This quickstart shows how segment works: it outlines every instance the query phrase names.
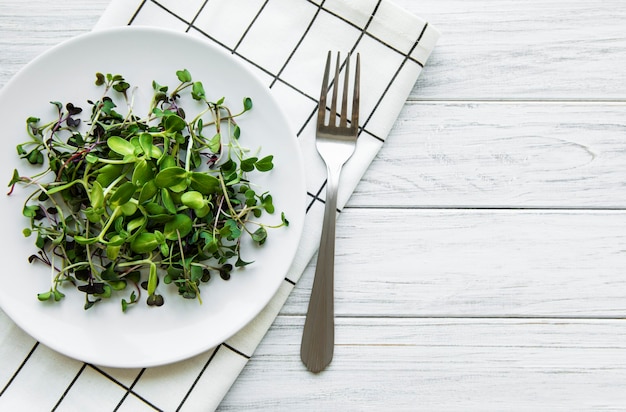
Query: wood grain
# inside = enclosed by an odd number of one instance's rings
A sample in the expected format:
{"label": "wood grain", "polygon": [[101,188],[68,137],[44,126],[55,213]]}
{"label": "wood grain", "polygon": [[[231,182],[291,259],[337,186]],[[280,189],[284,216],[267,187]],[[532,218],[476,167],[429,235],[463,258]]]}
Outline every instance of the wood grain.
{"label": "wood grain", "polygon": [[623,208],[626,204],[626,163],[623,156],[626,151],[626,123],[624,119],[626,104],[584,102],[430,102],[411,102],[406,104],[389,137],[357,188],[348,205],[355,207],[388,206],[419,207],[488,207]]}
{"label": "wood grain", "polygon": [[[604,0],[601,7],[591,1],[575,0],[564,3],[559,0],[502,1],[486,0],[471,1],[457,0],[396,0],[397,4],[425,19],[438,28],[443,34],[411,95],[410,100],[536,100],[555,99],[626,100],[626,72],[620,69],[626,61],[626,33],[623,29],[623,22],[626,18],[626,5],[620,0]],[[90,30],[108,4],[108,0],[50,2],[39,0],[29,2],[27,8],[18,2],[0,2],[0,47],[3,51],[0,68],[0,87],[28,61],[52,45],[77,34]]]}
{"label": "wood grain", "polygon": [[[554,317],[581,318],[626,317],[626,277],[622,275],[626,266],[626,211],[492,210],[451,209],[435,210],[407,209],[346,209],[339,218],[335,279],[335,309],[338,317]],[[313,277],[313,265],[309,265],[281,312],[286,315],[304,315]]]}
{"label": "wood grain", "polygon": [[421,77],[412,92],[411,98],[421,100],[439,99],[500,100],[538,99],[577,100],[581,98],[597,100],[624,100],[626,96],[626,71],[620,69],[626,61],[626,33],[623,29],[623,23],[626,18],[626,3],[620,0],[610,0],[599,3],[582,0],[563,1],[559,0],[500,1],[496,0],[466,1],[462,0],[398,0],[398,4],[422,17],[441,30],[443,34]]}
{"label": "wood grain", "polygon": [[26,8],[25,3],[4,1],[0,2],[0,48],[2,52],[0,56],[0,87],[6,83],[15,73],[31,60],[46,50],[62,41],[91,30],[108,4],[109,0],[94,0],[86,1],[71,0],[60,2],[51,2],[43,0],[29,1]]}
{"label": "wood grain", "polygon": [[339,319],[337,326],[337,345],[335,359],[326,371],[318,375],[307,373],[298,358],[299,344],[298,336],[303,324],[303,317],[279,317],[252,359],[220,406],[219,411],[260,410],[286,411],[303,410],[381,411],[436,411],[477,410],[482,411],[577,410],[621,410],[626,401],[624,382],[626,371],[625,320],[555,320],[481,319],[477,320],[433,319]]}

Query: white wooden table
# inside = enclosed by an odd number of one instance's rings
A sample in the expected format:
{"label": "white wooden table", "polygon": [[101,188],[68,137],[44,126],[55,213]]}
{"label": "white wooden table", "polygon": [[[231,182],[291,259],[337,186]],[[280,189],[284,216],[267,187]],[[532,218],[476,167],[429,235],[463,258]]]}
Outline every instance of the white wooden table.
{"label": "white wooden table", "polygon": [[[385,144],[339,219],[336,280],[337,346],[334,361],[324,373],[314,375],[304,371],[299,358],[300,338],[314,271],[309,266],[274,325],[221,405],[220,410],[540,410],[626,410],[626,29],[626,1],[590,2],[586,0],[395,0],[435,26],[444,33]],[[109,2],[105,0],[25,1],[0,0],[0,87],[27,62],[54,44],[91,29]]]}

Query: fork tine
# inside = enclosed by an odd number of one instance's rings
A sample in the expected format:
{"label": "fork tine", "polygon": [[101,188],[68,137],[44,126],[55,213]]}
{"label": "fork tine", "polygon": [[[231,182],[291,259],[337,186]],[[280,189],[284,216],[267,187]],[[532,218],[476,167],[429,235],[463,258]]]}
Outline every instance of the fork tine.
{"label": "fork tine", "polygon": [[328,90],[329,73],[330,69],[331,55],[331,51],[329,51],[327,57],[320,96],[318,108],[318,126],[325,124],[326,106],[326,102]]}
{"label": "fork tine", "polygon": [[353,93],[352,112],[351,127],[358,129],[359,110],[360,88],[360,55],[361,54],[357,53],[356,60],[356,64],[354,86]]}
{"label": "fork tine", "polygon": [[339,127],[347,127],[347,100],[349,80],[350,58],[350,52],[348,55],[346,62],[345,70],[345,74],[343,88],[342,105],[341,109],[340,122]]}
{"label": "fork tine", "polygon": [[334,82],[333,92],[330,112],[329,125],[334,126],[336,125],[337,107],[338,86],[339,80],[340,58],[340,54],[338,51],[337,55],[335,71]]}

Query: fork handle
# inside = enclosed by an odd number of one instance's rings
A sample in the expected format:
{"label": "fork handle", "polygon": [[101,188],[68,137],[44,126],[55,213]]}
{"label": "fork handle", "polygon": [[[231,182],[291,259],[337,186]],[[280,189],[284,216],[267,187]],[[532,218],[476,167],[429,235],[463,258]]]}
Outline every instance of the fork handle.
{"label": "fork handle", "polygon": [[310,371],[317,373],[323,370],[332,360],[334,348],[334,268],[335,246],[335,232],[338,184],[342,165],[334,169],[327,167],[328,173],[326,188],[326,198],[322,230],[313,285],[303,331],[301,347],[301,359]]}

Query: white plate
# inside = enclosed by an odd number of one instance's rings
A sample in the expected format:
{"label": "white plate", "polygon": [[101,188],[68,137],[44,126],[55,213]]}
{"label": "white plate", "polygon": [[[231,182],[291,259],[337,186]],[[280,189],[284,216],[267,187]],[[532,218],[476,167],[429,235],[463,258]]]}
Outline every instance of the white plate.
{"label": "white plate", "polygon": [[36,252],[33,238],[25,238],[21,231],[30,224],[21,214],[24,196],[31,191],[18,186],[12,196],[0,195],[1,227],[0,246],[0,306],[15,323],[40,342],[65,355],[97,365],[116,367],[145,367],[166,364],[193,356],[220,344],[240,330],[260,312],[276,292],[292,263],[302,232],[305,207],[305,188],[303,164],[298,142],[278,104],[254,74],[230,55],[206,42],[187,34],[152,28],[125,27],[94,32],[79,36],[50,50],[31,62],[0,90],[0,124],[2,128],[2,148],[0,156],[0,179],[8,183],[15,167],[24,175],[31,174],[26,162],[17,157],[15,145],[27,140],[25,121],[29,115],[52,120],[55,111],[50,101],[70,102],[89,110],[86,100],[99,98],[103,89],[94,86],[95,72],[119,74],[139,89],[134,110],[142,116],[152,91],[151,80],[173,88],[177,85],[176,70],[188,69],[194,79],[202,81],[208,97],[214,101],[224,96],[228,106],[238,111],[244,96],[252,97],[254,108],[238,120],[244,146],[261,149],[261,154],[273,154],[275,167],[270,173],[256,175],[254,182],[272,193],[277,213],[266,218],[266,222],[280,223],[280,212],[284,211],[290,223],[290,227],[270,230],[266,244],[257,250],[251,248],[244,259],[256,262],[233,274],[229,282],[214,276],[202,289],[203,304],[181,298],[162,283],[158,290],[166,296],[166,304],[159,308],[148,307],[143,302],[122,313],[119,298],[104,301],[85,311],[83,294],[73,289],[63,289],[67,297],[58,303],[39,302],[35,295],[50,288],[50,269],[42,264],[28,264],[27,257]]}

